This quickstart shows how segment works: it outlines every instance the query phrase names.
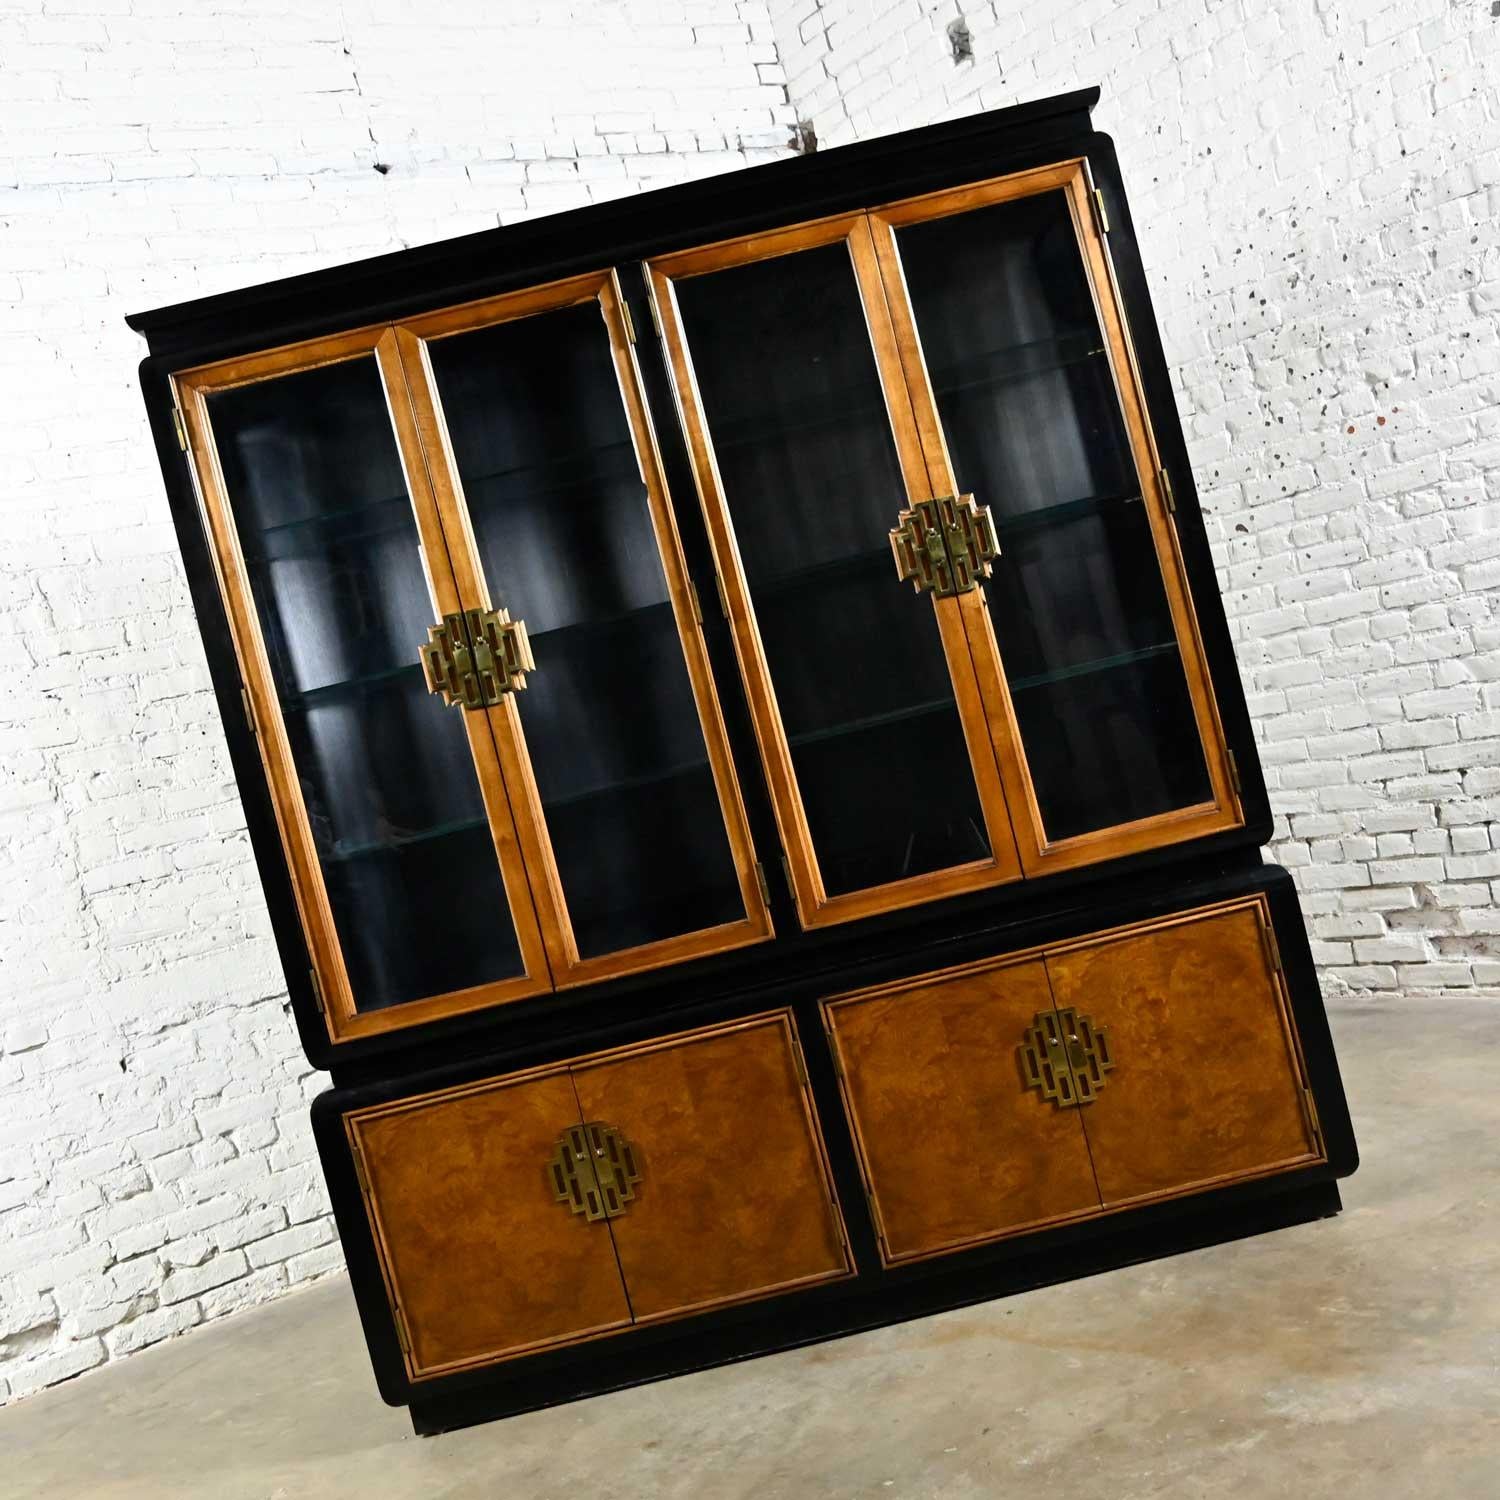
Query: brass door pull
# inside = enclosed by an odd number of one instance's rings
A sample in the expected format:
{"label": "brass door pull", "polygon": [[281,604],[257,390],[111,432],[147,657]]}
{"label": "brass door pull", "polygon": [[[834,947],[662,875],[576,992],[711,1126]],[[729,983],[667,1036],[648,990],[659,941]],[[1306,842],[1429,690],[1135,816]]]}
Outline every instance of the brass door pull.
{"label": "brass door pull", "polygon": [[927,591],[940,598],[968,593],[991,575],[993,561],[1001,552],[989,507],[977,505],[971,493],[918,501],[899,513],[897,526],[889,534],[900,580],[912,580],[915,592]]}
{"label": "brass door pull", "polygon": [[536,670],[524,621],[511,619],[507,609],[482,611],[478,609],[444,615],[442,622],[429,628],[428,641],[419,650],[429,692],[441,695],[446,705],[475,709],[497,705],[507,693],[525,690],[527,673]]}
{"label": "brass door pull", "polygon": [[635,1196],[635,1186],[642,1176],[634,1146],[612,1125],[596,1121],[572,1126],[560,1136],[546,1168],[556,1199],[590,1222],[622,1216]]}
{"label": "brass door pull", "polygon": [[1060,1108],[1078,1108],[1093,1102],[1105,1081],[1104,1075],[1115,1066],[1110,1050],[1107,1027],[1096,1027],[1090,1018],[1071,1007],[1037,1012],[1018,1051],[1024,1086],[1036,1088]]}

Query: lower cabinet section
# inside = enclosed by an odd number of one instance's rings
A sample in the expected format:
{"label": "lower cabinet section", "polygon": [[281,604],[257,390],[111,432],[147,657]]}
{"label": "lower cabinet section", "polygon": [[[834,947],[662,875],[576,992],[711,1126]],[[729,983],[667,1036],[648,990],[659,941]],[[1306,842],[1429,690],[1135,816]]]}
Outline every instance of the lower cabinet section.
{"label": "lower cabinet section", "polygon": [[1060,1221],[1318,1163],[1325,1156],[1265,897],[1255,897],[836,998],[823,1009],[884,1263],[890,1266]]}
{"label": "lower cabinet section", "polygon": [[313,1116],[382,1393],[412,1406],[419,1431],[534,1405],[896,1320],[1175,1248],[1337,1211],[1336,1178],[1355,1169],[1355,1146],[1289,876],[1272,868],[1223,877],[1178,908],[1140,905],[1053,939],[1039,923],[1005,945],[978,931],[959,952],[973,961],[940,967],[894,952],[862,973],[908,976],[856,987],[806,977],[784,1007],[520,1070],[475,1066],[456,1083],[382,1082],[330,1092]]}
{"label": "lower cabinet section", "polygon": [[418,1381],[628,1327],[847,1276],[852,1269],[790,1014],[785,1012],[348,1113],[344,1122],[409,1379]]}

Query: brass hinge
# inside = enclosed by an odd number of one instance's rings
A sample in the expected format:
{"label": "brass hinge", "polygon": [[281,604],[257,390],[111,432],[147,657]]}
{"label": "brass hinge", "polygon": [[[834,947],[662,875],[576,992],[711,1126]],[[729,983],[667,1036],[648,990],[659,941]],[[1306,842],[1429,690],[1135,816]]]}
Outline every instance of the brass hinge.
{"label": "brass hinge", "polygon": [[715,572],[715,582],[718,599],[722,615],[726,619],[731,618],[722,577],[716,567]]}
{"label": "brass hinge", "polygon": [[886,1241],[871,1190],[866,1185],[865,1195],[870,1221],[879,1245],[884,1252],[887,1248]]}
{"label": "brass hinge", "polygon": [[637,343],[637,337],[633,318],[629,304],[621,300],[620,305],[628,340],[633,345]]}
{"label": "brass hinge", "polygon": [[1157,471],[1158,482],[1169,514],[1176,514],[1176,503],[1170,475],[1165,467],[1160,467]]}
{"label": "brass hinge", "polygon": [[781,853],[780,858],[780,863],[786,887],[789,893],[795,896],[796,888],[790,863],[786,853]]}
{"label": "brass hinge", "polygon": [[701,627],[704,622],[700,599],[693,580],[688,577],[687,586],[690,601],[695,622]]}
{"label": "brass hinge", "polygon": [[809,1086],[809,1078],[804,1055],[800,1043],[793,1037],[791,1044],[793,1061],[798,1080],[801,1086],[805,1088]]}
{"label": "brass hinge", "polygon": [[658,339],[662,338],[662,327],[658,308],[655,296],[648,291],[647,303],[655,335]]}
{"label": "brass hinge", "polygon": [[356,1176],[360,1190],[367,1197],[372,1196],[368,1175],[364,1162],[362,1152],[357,1142],[351,1139],[351,1154]]}
{"label": "brass hinge", "polygon": [[1302,1088],[1303,1104],[1309,1129],[1312,1136],[1315,1148],[1320,1155],[1325,1153],[1325,1149],[1321,1129],[1318,1121],[1314,1099],[1311,1089],[1305,1085]]}
{"label": "brass hinge", "polygon": [[1230,779],[1233,791],[1238,798],[1242,793],[1241,779],[1235,753],[1231,750],[1227,752],[1227,757]]}
{"label": "brass hinge", "polygon": [[1271,970],[1274,975],[1284,975],[1284,969],[1274,929],[1267,920],[1262,927],[1262,936]]}
{"label": "brass hinge", "polygon": [[317,1011],[321,1015],[326,1015],[326,1004],[319,976],[315,968],[310,968],[309,975],[314,999]]}
{"label": "brass hinge", "polygon": [[837,1044],[832,1032],[825,1032],[828,1044],[828,1049],[835,1075],[841,1081],[845,1081],[845,1074]]}
{"label": "brass hinge", "polygon": [[259,736],[259,731],[252,700],[246,686],[242,683],[239,690],[244,714],[252,735]]}
{"label": "brass hinge", "polygon": [[768,881],[762,861],[757,860],[754,865],[755,876],[763,904],[769,906],[771,899],[771,895]]}
{"label": "brass hinge", "polygon": [[179,408],[174,405],[172,409],[172,417],[174,429],[180,450],[186,453],[188,446],[184,422]]}
{"label": "brass hinge", "polygon": [[1104,196],[1101,189],[1095,187],[1092,191],[1092,201],[1099,233],[1106,236],[1111,231]]}
{"label": "brass hinge", "polygon": [[393,1302],[392,1307],[394,1321],[399,1343],[404,1354],[411,1356],[411,1341],[403,1312],[399,1304]]}

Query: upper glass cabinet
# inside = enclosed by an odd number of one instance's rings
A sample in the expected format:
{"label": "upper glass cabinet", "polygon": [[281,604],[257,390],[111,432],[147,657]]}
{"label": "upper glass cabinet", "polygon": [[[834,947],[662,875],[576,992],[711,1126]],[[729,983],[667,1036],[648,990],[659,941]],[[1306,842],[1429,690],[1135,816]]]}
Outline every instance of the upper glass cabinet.
{"label": "upper glass cabinet", "polygon": [[[665,257],[648,268],[779,819],[804,922],[841,920],[864,909],[1124,854],[1233,826],[1241,820],[1169,513],[1085,165],[1075,162],[794,230]],[[844,739],[815,762],[807,735],[830,729]]]}
{"label": "upper glass cabinet", "polygon": [[698,581],[725,614],[764,779],[734,765],[702,624],[645,399],[629,313],[612,269],[177,373],[172,376],[243,684],[331,1037],[338,1041],[744,947],[772,937],[768,887],[743,798],[767,791],[799,922],[813,929],[1229,829],[1242,822],[1169,503],[1085,163],[1075,162],[661,256],[644,267],[717,577]]}
{"label": "upper glass cabinet", "polygon": [[704,647],[614,281],[606,274],[184,374],[176,382],[245,686],[331,1033],[338,1040],[758,941],[771,931]]}

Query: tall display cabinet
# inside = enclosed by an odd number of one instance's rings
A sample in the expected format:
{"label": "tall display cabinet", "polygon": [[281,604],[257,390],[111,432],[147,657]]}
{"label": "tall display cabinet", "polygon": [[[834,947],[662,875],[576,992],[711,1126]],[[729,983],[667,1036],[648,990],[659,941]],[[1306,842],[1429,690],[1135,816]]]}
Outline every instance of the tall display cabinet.
{"label": "tall display cabinet", "polygon": [[902,1319],[1159,1253],[1336,1212],[1356,1151],[1293,886],[1262,854],[1270,813],[1113,147],[1089,123],[1091,90],[131,317],[150,345],[141,380],[298,1027],[309,1059],[334,1077],[312,1117],[378,1385],[428,1431]]}

